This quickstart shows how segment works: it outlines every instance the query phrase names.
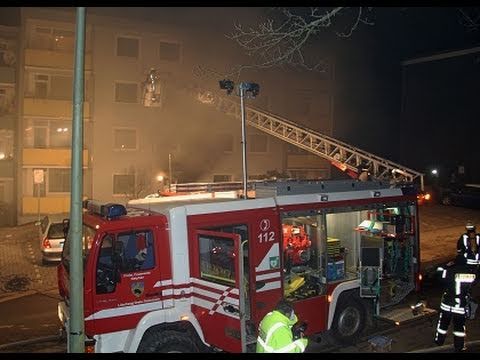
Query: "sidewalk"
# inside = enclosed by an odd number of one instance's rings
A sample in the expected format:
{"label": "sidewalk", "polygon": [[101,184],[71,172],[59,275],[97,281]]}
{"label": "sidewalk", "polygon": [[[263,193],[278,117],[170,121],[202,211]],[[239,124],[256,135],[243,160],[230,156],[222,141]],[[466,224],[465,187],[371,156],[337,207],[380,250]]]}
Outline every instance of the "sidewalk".
{"label": "sidewalk", "polygon": [[5,298],[29,295],[33,292],[43,292],[50,291],[57,288],[56,269],[56,264],[42,266],[39,242],[38,227],[31,223],[15,227],[0,228],[0,301]]}

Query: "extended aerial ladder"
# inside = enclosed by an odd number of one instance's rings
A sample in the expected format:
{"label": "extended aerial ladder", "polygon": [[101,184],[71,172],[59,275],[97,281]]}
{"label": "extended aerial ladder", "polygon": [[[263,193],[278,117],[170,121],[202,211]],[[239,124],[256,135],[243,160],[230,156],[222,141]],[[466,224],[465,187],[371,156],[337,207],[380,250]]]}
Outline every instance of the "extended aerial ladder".
{"label": "extended aerial ladder", "polygon": [[[375,155],[306,127],[295,123],[279,116],[250,105],[245,107],[247,124],[273,136],[330,161],[330,163],[354,178],[358,178],[362,171],[368,171],[374,179],[396,182],[408,182],[412,183],[418,179],[422,192],[424,188],[423,178],[424,174]],[[241,119],[240,102],[211,91],[200,90],[197,94],[197,99],[203,103],[213,105],[216,109],[236,118]]]}
{"label": "extended aerial ladder", "polygon": [[[361,178],[362,173],[368,175],[377,180],[384,180],[393,183],[399,183],[404,182],[413,183],[416,179],[420,179],[420,190],[424,190],[423,174],[414,170],[375,155],[316,131],[304,126],[299,125],[282,117],[253,106],[245,106],[245,116],[247,124],[275,137],[330,161],[333,165],[354,178]],[[241,119],[241,110],[239,101],[222,95],[218,92],[207,90],[195,86],[185,88],[202,103],[215,106],[216,109],[228,115]],[[160,93],[160,87],[156,86],[158,78],[155,72],[152,68],[146,83],[146,106],[150,106],[156,101],[155,96]]]}

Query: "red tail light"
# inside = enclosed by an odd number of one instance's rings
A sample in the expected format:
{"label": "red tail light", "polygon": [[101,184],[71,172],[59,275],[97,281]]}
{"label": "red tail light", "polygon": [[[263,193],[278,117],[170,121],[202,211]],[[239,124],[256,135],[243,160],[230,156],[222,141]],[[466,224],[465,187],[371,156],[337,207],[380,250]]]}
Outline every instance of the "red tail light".
{"label": "red tail light", "polygon": [[48,238],[45,238],[43,241],[43,248],[49,249],[50,247],[51,249],[51,245]]}

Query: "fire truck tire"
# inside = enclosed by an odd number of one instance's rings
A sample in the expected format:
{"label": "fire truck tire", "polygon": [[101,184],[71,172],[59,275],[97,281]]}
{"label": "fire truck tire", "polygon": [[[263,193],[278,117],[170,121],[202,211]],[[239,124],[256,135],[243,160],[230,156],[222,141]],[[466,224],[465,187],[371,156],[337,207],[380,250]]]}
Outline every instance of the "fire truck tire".
{"label": "fire truck tire", "polygon": [[141,342],[138,349],[137,353],[153,353],[157,352],[164,353],[187,353],[198,352],[199,350],[195,342],[184,333],[181,333],[177,331],[169,330],[157,331],[147,333]]}
{"label": "fire truck tire", "polygon": [[360,302],[352,298],[343,297],[338,304],[335,313],[332,325],[332,330],[334,339],[341,344],[352,344],[358,338],[365,328],[366,322],[366,309]]}

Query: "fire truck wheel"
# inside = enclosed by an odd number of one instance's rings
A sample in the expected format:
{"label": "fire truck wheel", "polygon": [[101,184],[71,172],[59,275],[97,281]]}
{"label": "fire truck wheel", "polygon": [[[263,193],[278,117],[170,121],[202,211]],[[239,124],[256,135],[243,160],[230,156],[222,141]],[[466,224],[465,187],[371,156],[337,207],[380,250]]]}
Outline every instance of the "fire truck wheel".
{"label": "fire truck wheel", "polygon": [[357,301],[351,298],[342,298],[338,304],[335,313],[332,325],[333,335],[338,342],[342,344],[351,344],[357,339],[364,329],[365,327],[366,312],[364,307]]}
{"label": "fire truck wheel", "polygon": [[171,330],[167,330],[163,331],[158,331],[148,332],[142,340],[140,344],[137,352],[142,353],[153,353],[157,352],[164,353],[190,353],[199,351],[193,340],[188,337],[183,333]]}

